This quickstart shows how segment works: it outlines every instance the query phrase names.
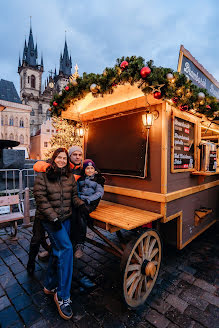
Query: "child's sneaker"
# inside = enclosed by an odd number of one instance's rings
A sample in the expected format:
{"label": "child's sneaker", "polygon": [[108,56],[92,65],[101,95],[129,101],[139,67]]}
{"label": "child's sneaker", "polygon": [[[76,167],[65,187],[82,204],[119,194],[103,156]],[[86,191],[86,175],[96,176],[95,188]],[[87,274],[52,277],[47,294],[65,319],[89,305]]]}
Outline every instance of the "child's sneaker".
{"label": "child's sneaker", "polygon": [[70,305],[71,301],[70,298],[66,300],[64,300],[58,297],[57,292],[54,296],[54,300],[57,306],[58,310],[58,311],[60,315],[63,319],[68,320],[73,316],[73,313]]}
{"label": "child's sneaker", "polygon": [[75,253],[74,254],[75,258],[79,258],[78,259],[82,257],[83,255],[84,245],[83,244],[80,244],[76,245],[75,249]]}

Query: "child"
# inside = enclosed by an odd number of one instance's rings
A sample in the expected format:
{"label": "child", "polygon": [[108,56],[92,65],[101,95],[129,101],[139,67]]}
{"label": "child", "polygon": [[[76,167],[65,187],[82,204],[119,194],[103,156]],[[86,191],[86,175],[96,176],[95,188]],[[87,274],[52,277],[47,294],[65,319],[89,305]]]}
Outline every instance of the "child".
{"label": "child", "polygon": [[[100,172],[96,171],[96,166],[94,162],[90,159],[86,159],[83,164],[83,167],[81,176],[78,180],[78,196],[84,201],[89,212],[90,213],[94,211],[98,205],[98,204],[104,193],[104,188],[103,188],[105,180],[103,176],[102,176]],[[76,258],[80,258],[83,254],[83,246],[86,236],[87,224],[91,223],[90,218],[84,216],[79,210],[77,221],[77,236],[78,234],[77,241],[76,250],[74,254]]]}

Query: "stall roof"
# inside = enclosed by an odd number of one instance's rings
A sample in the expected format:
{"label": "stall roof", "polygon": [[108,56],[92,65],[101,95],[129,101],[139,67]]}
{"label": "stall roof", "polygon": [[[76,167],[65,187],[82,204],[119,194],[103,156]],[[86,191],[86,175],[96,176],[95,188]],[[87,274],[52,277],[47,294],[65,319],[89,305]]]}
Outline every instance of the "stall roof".
{"label": "stall roof", "polygon": [[[122,85],[118,85],[114,90],[113,94],[107,94],[103,96],[95,97],[90,92],[83,99],[79,100],[73,104],[71,104],[67,110],[62,112],[62,117],[67,119],[87,121],[88,120],[103,116],[111,115],[119,112],[137,108],[144,107],[148,106],[145,95],[143,93],[138,87],[137,84],[133,85],[128,84]],[[156,100],[152,95],[148,95],[147,98],[149,105],[154,105],[158,104],[162,102],[162,100]]]}

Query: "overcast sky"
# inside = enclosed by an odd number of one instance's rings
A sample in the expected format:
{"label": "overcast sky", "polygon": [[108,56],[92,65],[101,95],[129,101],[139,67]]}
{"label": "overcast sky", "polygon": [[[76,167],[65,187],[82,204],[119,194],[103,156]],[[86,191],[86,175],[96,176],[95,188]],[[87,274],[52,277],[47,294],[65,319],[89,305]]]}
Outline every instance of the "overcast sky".
{"label": "overcast sky", "polygon": [[176,70],[180,45],[181,44],[219,81],[219,0],[185,0],[181,1],[171,0],[67,0],[9,0],[5,1],[1,0],[0,9],[1,14],[0,25],[0,78],[14,82],[19,93],[19,81],[17,71],[19,52],[22,58],[25,35],[28,40],[30,24],[30,16],[32,16],[32,26],[34,43],[37,39],[39,58],[43,52],[44,68],[43,81],[47,76],[49,70],[59,69],[59,62],[60,52],[63,51],[66,30],[68,46],[72,57],[73,65],[78,64],[81,75],[84,71],[98,73],[102,72],[106,66],[113,66],[117,57],[134,55],[143,57],[147,60],[153,59],[156,66],[162,66],[171,67]]}

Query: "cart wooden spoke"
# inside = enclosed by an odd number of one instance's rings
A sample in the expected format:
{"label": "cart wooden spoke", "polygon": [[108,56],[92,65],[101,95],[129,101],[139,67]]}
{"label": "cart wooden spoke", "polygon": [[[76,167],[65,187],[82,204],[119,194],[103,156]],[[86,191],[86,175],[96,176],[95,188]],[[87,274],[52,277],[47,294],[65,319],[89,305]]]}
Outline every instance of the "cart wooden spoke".
{"label": "cart wooden spoke", "polygon": [[[131,307],[136,307],[144,303],[146,299],[150,293],[156,281],[159,271],[161,260],[161,243],[160,238],[158,234],[155,230],[150,229],[145,232],[136,240],[129,243],[124,251],[122,263],[123,263],[123,291],[125,300],[127,304]],[[135,264],[133,263],[138,262]]]}

